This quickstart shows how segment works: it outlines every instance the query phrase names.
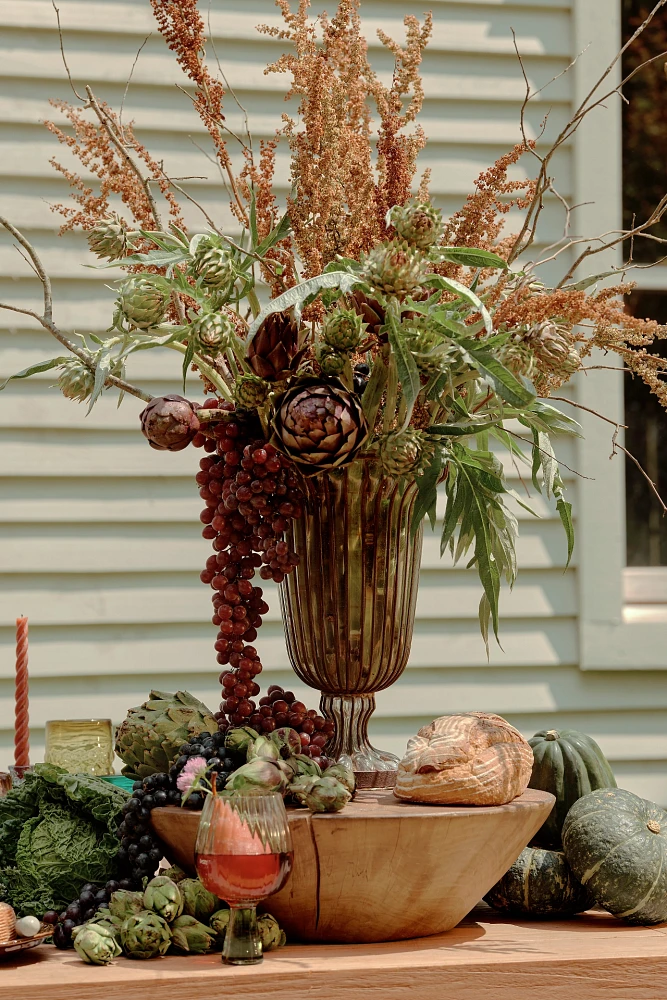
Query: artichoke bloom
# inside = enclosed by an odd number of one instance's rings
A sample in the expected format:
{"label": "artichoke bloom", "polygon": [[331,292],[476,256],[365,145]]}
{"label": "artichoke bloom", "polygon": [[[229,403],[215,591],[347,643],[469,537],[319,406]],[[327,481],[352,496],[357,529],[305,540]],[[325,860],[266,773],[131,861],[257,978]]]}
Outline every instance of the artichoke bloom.
{"label": "artichoke bloom", "polygon": [[230,909],[221,909],[212,914],[209,920],[209,926],[215,933],[218,939],[219,944],[223,945],[230,919]]}
{"label": "artichoke bloom", "polygon": [[248,761],[259,759],[273,761],[281,759],[280,749],[274,741],[267,736],[260,736],[257,740],[251,743],[248,748],[247,757]]}
{"label": "artichoke bloom", "polygon": [[305,806],[313,813],[331,813],[341,811],[351,798],[351,793],[337,778],[326,775],[319,778],[300,777],[291,783],[290,790],[299,803]]}
{"label": "artichoke bloom", "polygon": [[359,401],[336,380],[323,383],[315,379],[304,379],[288,390],[278,399],[273,419],[273,444],[298,465],[304,475],[313,475],[350,463],[368,438],[368,426]]}
{"label": "artichoke bloom", "polygon": [[165,919],[169,924],[182,914],[184,904],[181,893],[177,885],[169,878],[165,876],[157,876],[148,883],[144,892],[143,900],[145,908],[153,911]]}
{"label": "artichoke bloom", "polygon": [[171,944],[172,935],[168,923],[161,917],[151,911],[144,910],[128,917],[123,923],[121,930],[121,939],[124,951],[129,958],[138,959],[148,959],[166,954]]}
{"label": "artichoke bloom", "polygon": [[249,795],[261,795],[270,792],[276,792],[283,793],[287,786],[287,779],[277,762],[257,758],[239,768],[229,776],[225,786],[225,790],[236,791]]}
{"label": "artichoke bloom", "polygon": [[270,314],[261,324],[249,344],[247,361],[253,372],[262,379],[272,382],[286,380],[296,369],[304,351],[299,349],[299,326],[289,314],[282,312]]}
{"label": "artichoke bloom", "polygon": [[201,922],[208,921],[209,917],[220,907],[220,901],[214,894],[210,893],[198,879],[185,879],[178,884],[183,901],[183,915],[192,917]]}
{"label": "artichoke bloom", "polygon": [[232,751],[240,753],[247,753],[252,743],[258,739],[259,735],[255,730],[249,727],[243,727],[230,730],[226,735],[225,740],[225,747]]}
{"label": "artichoke bloom", "polygon": [[120,219],[117,214],[101,221],[88,232],[87,237],[90,250],[99,258],[114,261],[126,256],[133,251],[132,241],[141,236],[140,232],[130,230],[124,221]]}
{"label": "artichoke bloom", "polygon": [[120,311],[129,323],[136,328],[144,330],[160,324],[164,319],[169,299],[169,295],[164,286],[164,280],[154,275],[138,274],[129,278],[121,285],[117,305]]}
{"label": "artichoke bloom", "polygon": [[356,790],[356,781],[353,769],[346,764],[339,761],[329,766],[326,772],[326,776],[336,778],[353,796]]}
{"label": "artichoke bloom", "polygon": [[143,893],[139,892],[124,890],[117,890],[112,895],[109,903],[108,910],[111,916],[122,921],[134,914],[141,912],[144,908]]}
{"label": "artichoke bloom", "polygon": [[435,445],[420,431],[409,427],[402,431],[395,431],[383,436],[380,440],[379,455],[384,471],[389,475],[395,477],[418,474],[431,459],[435,451]]}
{"label": "artichoke bloom", "polygon": [[277,920],[272,915],[267,913],[257,918],[257,925],[262,945],[262,952],[269,952],[284,946],[287,941],[285,932],[280,927]]}
{"label": "artichoke bloom", "polygon": [[177,394],[160,397],[154,397],[147,405],[140,415],[142,432],[152,448],[159,450],[180,451],[187,447],[201,428],[196,412],[196,405]]}
{"label": "artichoke bloom", "polygon": [[388,220],[394,227],[398,235],[408,243],[422,250],[428,250],[440,241],[443,231],[442,213],[429,203],[421,203],[417,201],[412,201],[402,206],[394,206],[388,214]]}
{"label": "artichoke bloom", "polygon": [[143,778],[155,773],[166,773],[179,754],[179,747],[192,736],[204,732],[217,732],[218,725],[208,708],[186,691],[173,694],[152,691],[148,700],[141,707],[131,709],[118,731],[115,750],[124,763],[123,774],[135,780]]}
{"label": "artichoke bloom", "polygon": [[215,935],[208,926],[204,925],[194,917],[189,915],[184,915],[177,918],[172,925],[172,942],[175,947],[184,952],[195,954],[200,954],[210,951],[215,943]]}
{"label": "artichoke bloom", "polygon": [[86,963],[96,965],[106,965],[121,954],[122,950],[113,933],[101,924],[88,923],[73,929],[72,937],[75,949],[80,958]]}
{"label": "artichoke bloom", "polygon": [[285,759],[301,754],[302,746],[299,735],[296,730],[289,727],[282,727],[271,732],[270,738],[274,744],[278,747],[281,756]]}

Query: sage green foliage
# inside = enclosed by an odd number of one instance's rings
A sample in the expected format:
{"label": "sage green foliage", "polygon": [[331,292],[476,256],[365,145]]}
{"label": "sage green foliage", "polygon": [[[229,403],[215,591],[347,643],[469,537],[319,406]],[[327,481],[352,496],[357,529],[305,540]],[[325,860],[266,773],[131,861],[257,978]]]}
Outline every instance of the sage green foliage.
{"label": "sage green foliage", "polygon": [[183,914],[193,917],[202,922],[207,922],[209,918],[216,910],[220,908],[221,902],[216,896],[208,891],[198,879],[189,879],[185,878],[178,884],[183,903]]}
{"label": "sage green foliage", "polygon": [[184,904],[182,895],[176,883],[166,876],[157,876],[148,882],[143,897],[143,902],[146,909],[150,909],[157,913],[170,923],[182,914]]}
{"label": "sage green foliage", "polygon": [[0,799],[0,883],[5,885],[4,896],[19,915],[41,915],[48,909],[62,910],[78,895],[83,883],[103,884],[117,875],[116,857],[120,844],[116,834],[116,820],[129,796],[126,792],[94,776],[68,773],[53,765],[38,763],[21,784]]}
{"label": "sage green foliage", "polygon": [[90,922],[84,925],[74,928],[72,936],[75,950],[81,959],[88,964],[99,965],[106,965],[121,954],[122,950],[113,932],[102,924]]}
{"label": "sage green foliage", "polygon": [[212,950],[216,942],[216,933],[192,916],[184,914],[176,919],[171,927],[173,945],[180,950],[188,953],[199,954]]}
{"label": "sage green foliage", "polygon": [[143,910],[126,918],[121,927],[121,938],[123,949],[127,957],[137,959],[148,959],[165,954],[171,944],[171,933],[168,923],[161,917],[151,911]]}

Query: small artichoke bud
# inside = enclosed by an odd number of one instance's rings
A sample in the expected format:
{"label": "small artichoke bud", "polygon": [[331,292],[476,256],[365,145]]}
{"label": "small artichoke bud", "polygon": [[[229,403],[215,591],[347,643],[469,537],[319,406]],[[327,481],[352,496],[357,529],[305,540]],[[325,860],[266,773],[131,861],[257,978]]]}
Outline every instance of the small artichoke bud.
{"label": "small artichoke bud", "polygon": [[287,785],[287,778],[277,763],[257,758],[244,765],[231,774],[225,786],[225,790],[238,791],[248,795],[256,794],[260,795],[269,792],[285,792]]}
{"label": "small artichoke bud", "polygon": [[419,473],[433,456],[436,445],[420,431],[409,427],[402,431],[391,432],[380,439],[379,454],[384,471],[391,476],[401,476]]}
{"label": "small artichoke bud", "polygon": [[144,892],[144,905],[146,909],[152,910],[157,913],[170,923],[180,916],[183,910],[184,903],[178,886],[169,878],[165,876],[157,876],[148,883]]}
{"label": "small artichoke bud", "polygon": [[215,944],[215,935],[210,928],[191,916],[184,915],[177,918],[173,923],[171,929],[173,945],[180,950],[192,954],[202,954],[211,950]]}
{"label": "small artichoke bud", "polygon": [[133,251],[132,241],[142,235],[137,231],[131,231],[120,217],[115,214],[101,221],[88,232],[87,237],[90,250],[99,258],[114,261],[124,257]]}
{"label": "small artichoke bud", "polygon": [[326,376],[336,376],[343,372],[348,360],[348,355],[332,348],[327,345],[323,345],[317,353],[317,359],[322,372]]}
{"label": "small artichoke bud", "polygon": [[373,291],[378,291],[386,295],[402,297],[414,291],[427,276],[427,259],[412,246],[401,240],[393,240],[386,243],[378,244],[363,258],[361,275],[369,284]]}
{"label": "small artichoke bud", "polygon": [[259,735],[255,730],[249,727],[243,727],[234,729],[228,731],[225,738],[225,748],[240,753],[247,753],[251,743],[258,739]]}
{"label": "small artichoke bud", "polygon": [[304,777],[311,778],[321,777],[322,773],[320,766],[311,758],[303,754],[295,754],[286,761],[294,777],[290,779],[290,791],[292,791],[292,783],[298,778]]}
{"label": "small artichoke bud", "polygon": [[207,355],[216,355],[228,349],[233,343],[237,336],[233,322],[225,312],[202,312],[192,321],[190,329],[190,337],[196,352]]}
{"label": "small artichoke bud", "polygon": [[209,288],[221,291],[230,289],[236,278],[236,272],[232,256],[224,249],[210,245],[206,242],[201,242],[194,257],[193,270],[197,277]]}
{"label": "small artichoke bud", "polygon": [[159,276],[139,274],[129,278],[121,285],[117,304],[122,314],[131,325],[140,329],[147,329],[160,324],[165,317],[169,296],[166,290],[161,286]]}
{"label": "small artichoke bud", "polygon": [[349,791],[351,795],[354,795],[356,788],[356,781],[353,769],[346,764],[339,761],[329,766],[326,771],[326,776],[335,778]]}
{"label": "small artichoke bud", "polygon": [[153,449],[159,450],[180,451],[189,445],[200,428],[195,405],[179,395],[173,395],[152,398],[140,415],[142,432]]}
{"label": "small artichoke bud", "polygon": [[270,388],[269,383],[255,375],[245,374],[237,381],[234,392],[236,401],[239,406],[244,409],[251,410],[256,409],[264,404],[267,398]]}
{"label": "small artichoke bud", "polygon": [[94,917],[87,921],[87,925],[98,925],[104,927],[114,935],[120,945],[121,939],[120,933],[123,921],[118,917],[114,917],[107,908],[101,908],[96,913]]}
{"label": "small artichoke bud", "polygon": [[427,250],[439,242],[443,231],[442,213],[429,203],[421,203],[417,201],[412,201],[402,206],[394,206],[388,214],[388,222],[393,225],[398,235],[409,244],[422,250]]}
{"label": "small artichoke bud", "polygon": [[221,909],[212,914],[209,920],[209,926],[215,933],[218,939],[219,944],[223,945],[230,919],[230,909]]}
{"label": "small artichoke bud", "polygon": [[297,779],[290,786],[290,790],[299,803],[304,805],[312,812],[331,813],[341,811],[351,798],[351,793],[337,778],[326,776],[310,779],[305,777]]}
{"label": "small artichoke bud", "polygon": [[122,950],[113,933],[101,924],[87,923],[73,929],[72,937],[75,949],[80,958],[86,963],[96,965],[107,965],[121,954]]}
{"label": "small artichoke bud", "polygon": [[95,377],[93,372],[81,361],[77,357],[70,358],[59,368],[58,387],[65,397],[79,402],[83,402],[89,399],[93,393]]}
{"label": "small artichoke bud", "polygon": [[266,913],[259,917],[257,921],[257,925],[262,945],[262,950],[264,953],[272,951],[284,946],[287,940],[285,933],[280,927],[277,920],[270,914]]}
{"label": "small artichoke bud", "polygon": [[349,309],[337,309],[326,317],[322,329],[322,338],[328,346],[339,352],[353,351],[359,345],[365,325],[360,314],[354,310]]}
{"label": "small artichoke bud", "polygon": [[279,748],[273,740],[267,736],[259,736],[259,738],[249,745],[247,756],[248,761],[259,759],[277,762],[281,757]]}
{"label": "small artichoke bud", "polygon": [[128,916],[144,911],[143,893],[125,890],[116,890],[111,896],[108,908],[110,915],[124,921]]}
{"label": "small artichoke bud", "polygon": [[210,915],[220,907],[220,901],[214,894],[210,893],[198,879],[185,879],[178,885],[183,902],[183,915],[193,917],[199,921],[208,921]]}
{"label": "small artichoke bud", "polygon": [[286,760],[292,756],[301,754],[302,746],[299,735],[294,729],[287,727],[282,727],[275,730],[270,734],[270,738],[279,749],[281,757]]}
{"label": "small artichoke bud", "polygon": [[127,917],[124,921],[121,930],[121,938],[124,951],[129,958],[140,959],[148,959],[165,954],[171,944],[172,935],[168,924],[163,918],[151,911],[144,910]]}

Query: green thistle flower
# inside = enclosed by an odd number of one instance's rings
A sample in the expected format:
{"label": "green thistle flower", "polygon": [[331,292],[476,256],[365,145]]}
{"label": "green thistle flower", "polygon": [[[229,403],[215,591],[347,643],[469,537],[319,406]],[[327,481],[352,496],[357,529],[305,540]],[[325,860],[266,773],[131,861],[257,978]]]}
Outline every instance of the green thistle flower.
{"label": "green thistle flower", "polygon": [[130,277],[122,284],[117,301],[117,305],[124,317],[131,325],[140,329],[147,329],[160,324],[164,319],[169,298],[168,292],[162,287],[162,280],[157,276],[140,274]]}
{"label": "green thistle flower", "polygon": [[407,243],[422,250],[428,250],[440,241],[443,230],[442,213],[429,203],[421,203],[417,201],[413,201],[401,206],[395,206],[389,211],[388,220],[395,229],[398,235]]}
{"label": "green thistle flower", "polygon": [[87,237],[90,250],[99,258],[114,261],[124,257],[133,251],[132,241],[140,236],[139,232],[130,230],[126,225],[116,214],[101,221],[87,233]]}
{"label": "green thistle flower", "polygon": [[215,355],[229,349],[236,338],[236,331],[233,322],[226,313],[220,312],[216,313],[202,312],[191,322],[190,335],[198,353],[208,355]]}
{"label": "green thistle flower", "polygon": [[351,351],[358,347],[365,327],[361,315],[354,310],[338,309],[326,317],[322,329],[322,338],[328,346],[339,352]]}
{"label": "green thistle flower", "polygon": [[412,428],[405,430],[392,432],[383,436],[380,440],[379,451],[379,456],[385,472],[392,476],[418,475],[429,462],[434,453],[435,445],[426,436],[423,432]]}
{"label": "green thistle flower", "polygon": [[378,244],[363,259],[362,277],[371,285],[372,289],[388,295],[402,297],[414,291],[427,276],[428,261],[424,256],[402,240],[393,240],[387,243]]}
{"label": "green thistle flower", "polygon": [[194,256],[193,271],[207,287],[217,290],[228,290],[236,279],[236,273],[233,258],[228,251],[217,246],[212,246],[208,242],[201,242]]}

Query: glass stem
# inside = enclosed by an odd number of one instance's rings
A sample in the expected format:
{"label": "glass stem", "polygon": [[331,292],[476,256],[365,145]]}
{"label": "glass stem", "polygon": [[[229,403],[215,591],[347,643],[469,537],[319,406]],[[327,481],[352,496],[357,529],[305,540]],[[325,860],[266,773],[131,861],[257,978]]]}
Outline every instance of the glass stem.
{"label": "glass stem", "polygon": [[262,947],[257,924],[256,905],[231,905],[230,910],[230,919],[225,939],[222,957],[223,961],[232,964],[255,964],[262,961]]}

